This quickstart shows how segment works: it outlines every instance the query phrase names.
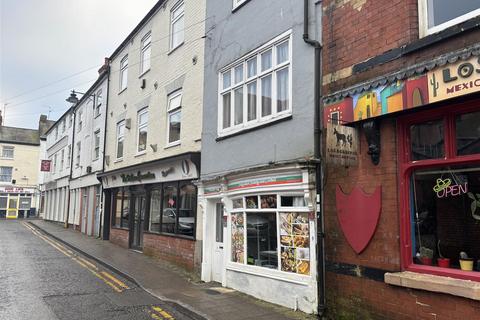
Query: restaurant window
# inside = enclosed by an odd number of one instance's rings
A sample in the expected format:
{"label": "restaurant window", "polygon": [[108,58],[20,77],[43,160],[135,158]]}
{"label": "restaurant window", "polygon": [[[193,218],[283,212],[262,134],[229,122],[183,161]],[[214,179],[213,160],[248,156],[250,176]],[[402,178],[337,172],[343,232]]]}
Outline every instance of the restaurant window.
{"label": "restaurant window", "polygon": [[411,245],[403,247],[406,269],[419,272],[429,272],[441,275],[458,276],[458,272],[454,274],[451,269],[461,269],[465,271],[473,271],[461,277],[480,281],[480,274],[476,276],[475,271],[480,271],[480,212],[480,112],[466,107],[459,107],[448,113],[441,110],[433,112],[430,120],[427,113],[404,117],[401,122],[401,139],[404,139],[402,157],[401,175],[406,179],[402,195],[403,228],[411,235],[405,241]]}
{"label": "restaurant window", "polygon": [[129,228],[129,218],[130,202],[130,198],[128,190],[124,189],[118,189],[114,196],[113,203],[114,211],[113,209],[114,216],[112,220],[112,226],[119,228]]}
{"label": "restaurant window", "polygon": [[175,234],[190,237],[194,237],[196,220],[196,208],[197,190],[195,186],[189,182],[174,182],[172,183],[167,183],[152,189],[150,197],[150,211],[149,232]]}
{"label": "restaurant window", "polygon": [[308,209],[305,205],[303,196],[284,196],[276,194],[267,194],[263,195],[251,195],[232,200],[233,209],[230,215],[231,219],[231,262],[250,265],[292,273],[310,275],[310,247]]}
{"label": "restaurant window", "polygon": [[264,124],[291,115],[292,111],[291,86],[291,36],[289,32],[283,34],[236,61],[219,73],[219,85],[218,130],[220,135],[226,135]]}
{"label": "restaurant window", "polygon": [[462,22],[480,15],[480,2],[477,0],[458,0],[454,2],[450,0],[419,0],[419,10],[420,26],[423,26],[420,31],[423,36],[441,31],[442,30]]}

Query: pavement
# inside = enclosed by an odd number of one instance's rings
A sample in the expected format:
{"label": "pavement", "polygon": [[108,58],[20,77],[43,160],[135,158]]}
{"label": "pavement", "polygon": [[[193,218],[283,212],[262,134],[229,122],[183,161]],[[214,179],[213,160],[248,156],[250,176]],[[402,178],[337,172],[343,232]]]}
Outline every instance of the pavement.
{"label": "pavement", "polygon": [[27,222],[46,235],[80,253],[149,293],[168,306],[178,306],[182,314],[189,314],[192,319],[230,320],[251,319],[261,320],[316,319],[316,316],[307,314],[264,302],[231,289],[223,288],[219,284],[202,282],[195,275],[164,261],[130,250],[125,249],[110,242],[88,237],[76,231],[66,229],[61,225],[41,220],[32,220]]}

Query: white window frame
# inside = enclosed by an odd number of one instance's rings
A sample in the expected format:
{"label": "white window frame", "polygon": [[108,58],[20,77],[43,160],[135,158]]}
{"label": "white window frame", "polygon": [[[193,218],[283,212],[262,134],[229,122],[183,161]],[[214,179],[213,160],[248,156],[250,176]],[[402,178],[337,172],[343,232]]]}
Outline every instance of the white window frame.
{"label": "white window frame", "polygon": [[[11,183],[11,182],[13,178],[13,167],[5,166],[1,166],[0,169],[0,182],[4,182]],[[10,169],[10,173],[9,175],[2,172],[4,168],[8,168]],[[4,179],[8,177],[10,177],[10,179]]]}
{"label": "white window frame", "polygon": [[77,146],[76,163],[76,167],[79,167],[80,166],[81,150],[81,141],[79,141],[76,146]]}
{"label": "white window frame", "polygon": [[235,9],[241,5],[247,2],[248,1],[250,0],[233,0],[233,9]]}
{"label": "white window frame", "polygon": [[60,164],[60,172],[63,171],[64,165],[64,159],[65,153],[65,149],[62,149],[61,153]]}
{"label": "white window frame", "polygon": [[[140,75],[142,75],[151,69],[151,42],[152,36],[151,32],[149,32],[142,38],[141,43],[141,56],[140,71]],[[145,57],[145,56],[148,51],[149,52],[148,59],[148,61]],[[145,66],[148,64],[148,67]]]}
{"label": "white window frame", "polygon": [[[2,153],[1,158],[4,159],[14,159],[14,154],[15,150],[14,146],[2,146]],[[11,156],[5,155],[5,152],[6,150],[11,151]]]}
{"label": "white window frame", "polygon": [[[168,96],[167,115],[167,139],[166,143],[167,147],[172,146],[179,145],[181,142],[181,128],[180,131],[180,136],[178,140],[174,141],[170,141],[170,117],[178,113],[180,113],[180,129],[181,127],[181,114],[183,99],[183,92],[181,89],[172,93]],[[180,104],[177,106],[172,107],[171,104],[172,100],[178,97],[180,96]]]}
{"label": "white window frame", "polygon": [[99,89],[96,94],[95,114],[94,116],[96,117],[100,115],[101,113],[100,111],[103,100],[102,89]]}
{"label": "white window frame", "polygon": [[100,129],[97,129],[94,133],[94,150],[93,159],[94,161],[99,159],[100,155],[100,139],[101,141],[100,133]]}
{"label": "white window frame", "polygon": [[[183,0],[182,0],[180,1],[179,1],[172,7],[170,15],[170,43],[169,48],[170,46],[170,51],[172,51],[183,44],[185,40],[185,4]],[[184,26],[182,30],[181,31],[183,40],[178,43],[179,44],[174,45],[173,40],[173,27],[180,19],[184,19]],[[181,8],[184,10],[175,18],[173,18],[175,12],[180,9]]]}
{"label": "white window frame", "polygon": [[[125,149],[125,124],[126,124],[125,120],[122,120],[118,122],[116,126],[116,140],[115,157],[117,161],[122,160],[124,155]],[[123,144],[122,154],[119,158],[118,155],[118,146],[120,139],[122,140]],[[120,127],[123,126],[123,132],[124,133],[120,134]]]}
{"label": "white window frame", "polygon": [[[340,112],[338,111],[334,111],[330,113],[330,122],[334,125],[340,125]],[[337,123],[334,123],[333,119],[333,115],[337,115]]]}
{"label": "white window frame", "polygon": [[84,110],[80,109],[78,111],[78,117],[77,132],[80,132],[82,130],[83,126],[83,111]]}
{"label": "white window frame", "polygon": [[[218,122],[217,127],[218,137],[226,136],[252,128],[284,118],[291,116],[293,107],[292,104],[292,72],[293,68],[292,57],[292,32],[289,30],[270,41],[220,70],[218,74]],[[277,113],[277,73],[285,68],[289,68],[288,91],[289,98],[288,109]],[[261,102],[261,79],[267,76],[272,76],[271,85],[271,114],[266,116],[261,116],[261,111],[262,107]],[[256,80],[256,119],[248,121],[248,90],[247,86]],[[235,90],[243,87],[243,122],[239,124],[235,125],[235,113],[234,96]],[[223,129],[223,94],[230,92],[230,127]],[[289,44],[289,59],[279,64],[277,62],[276,47],[286,42],[287,40]],[[264,71],[261,71],[261,54],[272,49],[272,67]],[[248,78],[248,74],[247,61],[255,57],[257,60],[257,66],[256,75]],[[243,64],[243,80],[235,85],[235,68]],[[230,71],[231,82],[228,88],[223,89],[223,74]]]}
{"label": "white window frame", "polygon": [[480,8],[450,20],[438,25],[431,28],[428,27],[428,0],[418,0],[418,6],[419,28],[419,32],[420,38],[433,34],[460,23],[480,15]]}
{"label": "white window frame", "polygon": [[[140,154],[146,153],[147,147],[147,142],[145,142],[145,149],[143,150],[139,150],[140,146],[139,142],[140,136],[140,130],[142,129],[146,129],[147,135],[147,141],[148,139],[148,107],[145,107],[137,112],[137,155]],[[146,113],[147,117],[147,121],[143,124],[140,123],[141,116],[145,115]]]}
{"label": "white window frame", "polygon": [[[119,77],[120,75],[119,82],[119,91],[121,92],[127,89],[128,77],[128,54],[127,54],[121,59],[120,64],[120,70]],[[124,76],[125,74],[125,78],[124,80]]]}

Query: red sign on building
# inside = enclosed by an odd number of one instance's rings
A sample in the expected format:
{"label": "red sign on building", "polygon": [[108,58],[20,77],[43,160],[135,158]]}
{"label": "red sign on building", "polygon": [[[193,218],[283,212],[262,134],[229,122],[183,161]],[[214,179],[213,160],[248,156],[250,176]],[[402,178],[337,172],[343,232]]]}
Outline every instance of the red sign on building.
{"label": "red sign on building", "polygon": [[44,172],[50,172],[51,164],[51,160],[41,160],[41,171]]}

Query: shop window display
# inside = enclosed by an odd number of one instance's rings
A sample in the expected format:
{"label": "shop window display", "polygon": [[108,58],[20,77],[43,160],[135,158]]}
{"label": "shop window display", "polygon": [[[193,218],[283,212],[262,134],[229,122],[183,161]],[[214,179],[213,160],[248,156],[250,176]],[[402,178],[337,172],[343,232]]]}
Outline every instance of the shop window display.
{"label": "shop window display", "polygon": [[480,247],[477,243],[480,239],[480,113],[476,107],[466,105],[453,108],[436,110],[432,113],[421,113],[404,117],[400,122],[401,141],[406,136],[405,143],[400,142],[404,151],[400,153],[401,161],[401,174],[404,178],[403,201],[404,228],[410,235],[406,242],[408,245],[403,247],[403,255],[408,269],[416,271],[476,280],[480,279],[474,271],[480,271]]}
{"label": "shop window display", "polygon": [[[232,262],[257,266],[292,273],[310,275],[310,237],[308,212],[302,212],[307,210],[303,196],[282,196],[275,194],[265,194],[233,199],[233,211],[231,215]],[[277,206],[281,202],[283,207],[290,207],[293,212],[283,210]],[[246,207],[243,209],[243,200],[245,200]]]}

